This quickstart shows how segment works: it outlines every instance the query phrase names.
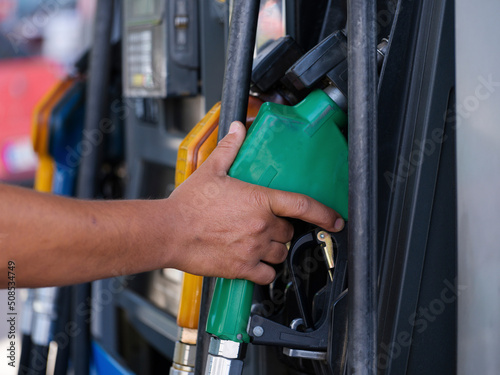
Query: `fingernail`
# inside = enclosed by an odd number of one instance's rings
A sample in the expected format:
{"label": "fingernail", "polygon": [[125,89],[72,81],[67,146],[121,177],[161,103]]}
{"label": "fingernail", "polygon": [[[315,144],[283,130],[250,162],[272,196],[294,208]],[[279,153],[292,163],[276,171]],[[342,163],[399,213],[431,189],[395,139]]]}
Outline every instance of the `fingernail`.
{"label": "fingernail", "polygon": [[234,122],[232,122],[229,129],[228,134],[231,134],[237,132],[239,126],[238,123]]}
{"label": "fingernail", "polygon": [[335,222],[334,227],[337,231],[339,231],[343,229],[345,224],[344,220],[342,218],[338,218]]}

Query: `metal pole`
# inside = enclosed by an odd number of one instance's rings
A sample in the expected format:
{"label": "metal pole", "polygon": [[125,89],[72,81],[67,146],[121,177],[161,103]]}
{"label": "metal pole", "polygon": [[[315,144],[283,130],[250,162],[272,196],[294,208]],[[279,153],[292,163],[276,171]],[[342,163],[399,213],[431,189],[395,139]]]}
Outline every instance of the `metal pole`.
{"label": "metal pole", "polygon": [[233,3],[233,11],[232,9],[224,78],[218,136],[219,140],[227,134],[231,122],[238,121],[245,123],[247,113],[248,99],[255,41],[260,0],[235,0]]}
{"label": "metal pole", "polygon": [[377,282],[376,269],[377,247],[377,139],[376,135],[377,121],[377,94],[376,27],[376,2],[367,0],[349,0],[348,5],[348,75],[349,151],[349,313],[348,359],[349,374],[376,374],[377,360],[377,305],[376,296]]}

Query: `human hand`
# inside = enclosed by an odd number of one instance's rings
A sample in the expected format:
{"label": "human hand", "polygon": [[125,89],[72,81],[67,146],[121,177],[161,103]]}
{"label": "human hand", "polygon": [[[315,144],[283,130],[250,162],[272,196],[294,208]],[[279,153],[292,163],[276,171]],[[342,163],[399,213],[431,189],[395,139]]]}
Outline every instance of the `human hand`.
{"label": "human hand", "polygon": [[217,276],[230,279],[241,278],[261,284],[268,284],[275,279],[275,271],[268,263],[277,264],[283,262],[287,255],[286,243],[292,239],[293,227],[284,217],[296,218],[316,225],[330,231],[340,231],[344,225],[343,219],[333,210],[305,195],[275,190],[247,183],[230,177],[227,173],[235,158],[245,138],[245,128],[241,123],[236,122],[231,125],[229,133],[218,145],[204,164],[173,192],[166,203],[170,205],[168,212],[173,223],[173,232],[169,237],[171,253],[168,266],[177,268],[189,273],[207,276]]}

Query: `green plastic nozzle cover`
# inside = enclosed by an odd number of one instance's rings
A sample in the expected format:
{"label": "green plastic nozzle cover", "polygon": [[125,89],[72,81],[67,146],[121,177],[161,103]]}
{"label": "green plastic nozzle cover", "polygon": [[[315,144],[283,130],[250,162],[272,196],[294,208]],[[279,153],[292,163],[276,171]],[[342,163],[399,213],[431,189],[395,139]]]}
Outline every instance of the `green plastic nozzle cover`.
{"label": "green plastic nozzle cover", "polygon": [[[341,130],[347,126],[347,116],[326,93],[320,90],[315,90],[294,107],[271,103],[263,104],[229,172],[230,176],[251,183],[275,189],[305,194],[336,210],[343,218],[347,219],[348,185],[348,152],[347,141]],[[246,330],[250,314],[254,284],[246,280],[233,280],[217,278],[207,323],[207,332],[221,339],[248,343],[250,338]]]}

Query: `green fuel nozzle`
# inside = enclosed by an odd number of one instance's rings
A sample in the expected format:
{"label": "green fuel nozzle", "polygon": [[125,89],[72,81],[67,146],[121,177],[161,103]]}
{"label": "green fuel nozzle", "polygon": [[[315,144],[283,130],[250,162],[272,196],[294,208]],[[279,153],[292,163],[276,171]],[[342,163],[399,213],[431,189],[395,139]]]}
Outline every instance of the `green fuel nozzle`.
{"label": "green fuel nozzle", "polygon": [[[268,102],[263,104],[229,172],[230,176],[251,183],[276,189],[306,194],[335,209],[345,218],[347,217],[347,190],[348,184],[347,143],[342,131],[347,126],[346,105],[346,97],[337,87],[329,86],[325,91],[315,90],[294,107]],[[262,91],[270,89],[277,81],[276,77],[286,74],[291,89],[298,90],[313,81],[317,82],[316,74],[322,76],[345,59],[345,36],[339,32],[329,37],[313,50],[294,63],[297,59],[297,48],[289,37],[275,43],[274,49],[255,64],[253,75],[254,84]],[[228,340],[238,343],[248,343],[250,338],[246,330],[250,314],[254,284],[245,280],[232,280],[217,278],[207,324],[207,331],[221,340]],[[270,80],[267,74],[271,65],[274,73],[274,80]],[[319,64],[317,55],[325,57]],[[217,352],[209,354],[217,356]]]}
{"label": "green fuel nozzle", "polygon": [[[343,131],[347,125],[347,116],[341,108],[329,95],[342,99],[342,94],[338,89],[332,88],[325,91],[315,90],[296,106],[287,106],[269,102],[263,104],[229,172],[230,176],[251,183],[275,189],[305,194],[334,209],[347,220],[348,175],[348,147]],[[254,284],[246,280],[233,280],[218,278],[216,284],[207,323],[207,332],[215,336],[222,341],[231,341],[235,343],[249,343],[250,339],[247,330],[251,307]],[[210,352],[211,358],[219,356],[219,354]]]}

